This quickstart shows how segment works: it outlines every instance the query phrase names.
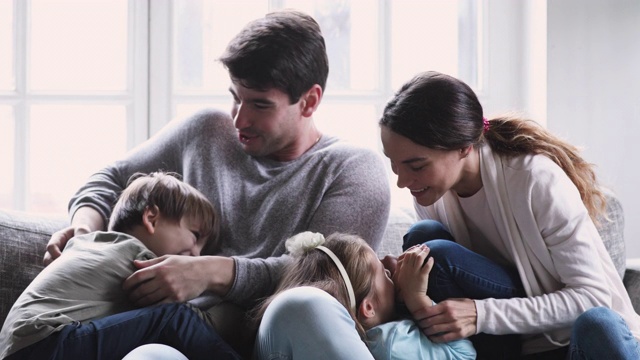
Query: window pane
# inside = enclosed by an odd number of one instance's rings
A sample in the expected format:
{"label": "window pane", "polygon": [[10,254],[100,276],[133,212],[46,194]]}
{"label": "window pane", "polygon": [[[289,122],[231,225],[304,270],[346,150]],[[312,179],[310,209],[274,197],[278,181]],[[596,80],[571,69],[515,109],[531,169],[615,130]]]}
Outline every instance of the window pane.
{"label": "window pane", "polygon": [[13,91],[15,88],[14,63],[13,35],[14,37],[13,28],[14,24],[13,19],[13,1],[0,1],[0,91]]}
{"label": "window pane", "polygon": [[379,140],[379,136],[375,106],[367,104],[339,104],[323,103],[314,115],[315,124],[323,133],[341,138],[350,142],[355,145],[373,149],[378,148]]}
{"label": "window pane", "polygon": [[231,102],[227,103],[178,103],[176,106],[176,113],[174,118],[179,119],[184,119],[191,116],[200,111],[207,109],[214,108],[222,111],[228,113],[230,112]]}
{"label": "window pane", "polygon": [[375,90],[378,85],[378,74],[379,62],[378,45],[379,33],[378,1],[372,0],[332,0],[324,1],[302,0],[285,0],[285,7],[296,8],[309,14],[317,20],[322,30],[327,49],[330,67],[330,71],[327,86],[327,91],[340,90]]}
{"label": "window pane", "polygon": [[0,106],[0,169],[3,169],[3,174],[0,178],[0,208],[13,208],[14,173],[15,169],[14,164],[15,145],[14,140],[14,125],[13,112],[11,106]]}
{"label": "window pane", "polygon": [[434,70],[454,76],[458,76],[458,1],[444,0],[430,0],[428,1],[394,1],[390,3],[392,8],[391,22],[392,26],[391,33],[391,79],[393,89],[397,89],[416,74],[423,71]]}
{"label": "window pane", "polygon": [[27,209],[31,211],[65,213],[69,199],[91,174],[124,155],[126,151],[127,133],[126,106],[112,105],[33,105],[31,109],[30,148],[29,170],[31,182]]}
{"label": "window pane", "polygon": [[30,89],[35,90],[81,91],[85,90],[108,91],[125,91],[127,87],[127,65],[128,1],[115,0],[31,0],[31,41],[30,52],[31,58]]}
{"label": "window pane", "polygon": [[172,2],[174,9],[173,33],[174,71],[174,93],[197,92],[207,92],[226,93],[229,85],[229,79],[226,71],[217,60],[224,50],[229,41],[251,20],[264,16],[268,11],[268,0],[262,0],[242,1],[242,11],[239,11],[239,3],[234,0],[224,1],[204,0],[200,1],[188,0],[177,0]]}

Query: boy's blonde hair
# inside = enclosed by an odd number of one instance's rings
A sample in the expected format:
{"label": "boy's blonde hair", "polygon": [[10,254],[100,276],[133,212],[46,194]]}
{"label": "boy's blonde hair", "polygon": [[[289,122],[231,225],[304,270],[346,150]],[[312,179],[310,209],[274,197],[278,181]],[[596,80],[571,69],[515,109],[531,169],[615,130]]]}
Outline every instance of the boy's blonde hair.
{"label": "boy's blonde hair", "polygon": [[199,231],[201,236],[207,240],[204,248],[211,250],[216,246],[219,229],[219,219],[212,204],[201,192],[178,178],[179,174],[158,172],[147,174],[137,173],[132,175],[127,186],[121,194],[112,212],[108,228],[112,231],[127,232],[137,225],[141,225],[145,209],[156,206],[164,218],[178,222],[184,217],[188,217],[199,220],[201,224]]}

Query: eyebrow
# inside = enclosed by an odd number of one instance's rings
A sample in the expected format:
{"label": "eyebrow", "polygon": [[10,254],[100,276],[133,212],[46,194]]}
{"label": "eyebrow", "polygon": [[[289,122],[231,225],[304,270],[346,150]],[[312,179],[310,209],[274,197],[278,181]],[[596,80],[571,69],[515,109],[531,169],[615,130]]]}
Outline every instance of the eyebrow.
{"label": "eyebrow", "polygon": [[[254,98],[248,98],[247,100],[255,104],[271,105],[275,105],[275,102],[272,101],[266,98],[263,98],[258,97]],[[231,94],[236,98],[238,98],[238,96],[234,90],[230,87],[228,89]]]}
{"label": "eyebrow", "polygon": [[405,160],[400,163],[404,164],[409,164],[422,161],[426,161],[429,159],[422,157],[415,157],[417,158],[412,158]]}

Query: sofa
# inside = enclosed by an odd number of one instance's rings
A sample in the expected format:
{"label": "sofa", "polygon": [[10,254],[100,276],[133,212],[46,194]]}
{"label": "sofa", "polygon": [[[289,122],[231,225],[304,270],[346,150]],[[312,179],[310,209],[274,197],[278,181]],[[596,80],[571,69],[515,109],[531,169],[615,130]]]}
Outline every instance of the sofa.
{"label": "sofa", "polygon": [[[0,323],[4,323],[6,316],[12,305],[24,289],[43,268],[42,261],[46,246],[51,234],[57,230],[67,226],[68,222],[65,215],[53,216],[44,216],[31,213],[12,211],[0,209]],[[607,219],[601,219],[599,231],[606,247],[609,252],[631,298],[636,312],[640,312],[640,268],[627,268],[626,261],[625,245],[623,233],[624,225],[624,214],[619,199],[611,192],[606,192],[607,200]],[[402,237],[411,224],[415,221],[412,210],[401,206],[392,206],[387,226],[382,243],[377,252],[380,257],[389,254],[396,255],[400,253]]]}

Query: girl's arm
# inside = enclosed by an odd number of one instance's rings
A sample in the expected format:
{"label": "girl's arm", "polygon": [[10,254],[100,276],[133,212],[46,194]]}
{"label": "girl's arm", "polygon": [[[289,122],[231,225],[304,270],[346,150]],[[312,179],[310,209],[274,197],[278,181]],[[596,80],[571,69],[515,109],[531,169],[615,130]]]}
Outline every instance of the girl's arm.
{"label": "girl's arm", "polygon": [[410,312],[416,321],[419,321],[416,315],[421,309],[432,306],[433,302],[427,294],[429,274],[433,266],[434,261],[432,257],[427,259],[429,252],[429,248],[425,245],[418,245],[409,249],[398,258],[397,268],[394,274],[394,282],[396,289],[398,300],[404,302]]}

